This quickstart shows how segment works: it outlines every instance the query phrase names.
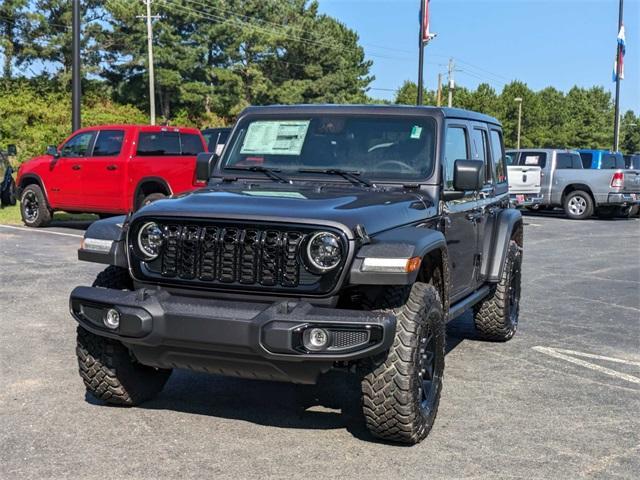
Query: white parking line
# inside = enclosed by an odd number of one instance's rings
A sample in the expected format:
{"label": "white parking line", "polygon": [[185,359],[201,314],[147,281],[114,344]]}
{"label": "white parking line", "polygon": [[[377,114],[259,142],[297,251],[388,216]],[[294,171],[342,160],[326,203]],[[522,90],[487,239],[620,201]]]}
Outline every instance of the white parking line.
{"label": "white parking line", "polygon": [[59,232],[52,231],[40,229],[23,227],[6,225],[0,224],[0,227],[11,229],[19,230],[29,232],[44,233],[62,236],[65,236],[79,238],[83,238],[83,235],[74,234]]}
{"label": "white parking line", "polygon": [[578,358],[573,357],[578,356],[595,359],[636,366],[640,366],[639,362],[636,362],[591,354],[569,350],[560,349],[540,346],[534,346],[533,350],[583,367],[589,369],[636,384],[640,384],[640,378],[635,376],[631,375],[598,365]]}

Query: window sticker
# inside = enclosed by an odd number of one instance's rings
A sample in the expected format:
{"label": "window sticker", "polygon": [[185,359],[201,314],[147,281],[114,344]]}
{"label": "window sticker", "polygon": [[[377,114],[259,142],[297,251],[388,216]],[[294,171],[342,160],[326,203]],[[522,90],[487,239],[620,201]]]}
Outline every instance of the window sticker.
{"label": "window sticker", "polygon": [[298,192],[284,191],[279,192],[277,191],[243,191],[242,193],[246,195],[253,196],[275,197],[284,198],[307,199],[304,195]]}
{"label": "window sticker", "polygon": [[422,127],[416,125],[415,127],[414,125],[411,131],[411,135],[410,138],[413,139],[419,139],[421,138],[422,130],[423,130]]}
{"label": "window sticker", "polygon": [[301,152],[306,136],[310,122],[303,120],[297,121],[257,121],[250,124],[244,139],[240,154],[245,155],[286,155],[299,156]]}
{"label": "window sticker", "polygon": [[525,165],[538,165],[539,161],[539,158],[536,154],[535,156],[526,156],[525,159]]}

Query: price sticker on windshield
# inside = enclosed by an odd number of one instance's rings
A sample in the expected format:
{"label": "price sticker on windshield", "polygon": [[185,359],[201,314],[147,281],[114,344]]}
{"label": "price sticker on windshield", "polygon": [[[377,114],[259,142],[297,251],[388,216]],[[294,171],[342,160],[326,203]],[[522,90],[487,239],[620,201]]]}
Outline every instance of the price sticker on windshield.
{"label": "price sticker on windshield", "polygon": [[422,130],[423,130],[422,127],[416,125],[412,127],[410,139],[419,139],[421,138]]}
{"label": "price sticker on windshield", "polygon": [[307,133],[310,121],[295,121],[255,121],[250,124],[246,133],[240,153],[243,155],[285,155],[300,156]]}

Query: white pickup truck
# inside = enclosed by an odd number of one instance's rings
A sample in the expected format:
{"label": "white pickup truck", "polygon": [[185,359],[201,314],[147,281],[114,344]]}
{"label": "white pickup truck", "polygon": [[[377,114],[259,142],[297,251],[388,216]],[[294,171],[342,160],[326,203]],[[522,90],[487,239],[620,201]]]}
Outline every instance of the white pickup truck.
{"label": "white pickup truck", "polygon": [[514,157],[507,152],[508,175],[509,193],[511,202],[518,208],[524,207],[535,208],[542,203],[543,199],[541,192],[541,168],[535,164],[531,165],[517,165]]}

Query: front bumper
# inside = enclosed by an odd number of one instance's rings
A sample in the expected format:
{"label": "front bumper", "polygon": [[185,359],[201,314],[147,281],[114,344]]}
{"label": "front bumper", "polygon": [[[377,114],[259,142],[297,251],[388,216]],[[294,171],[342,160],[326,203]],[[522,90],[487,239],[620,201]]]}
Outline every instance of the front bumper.
{"label": "front bumper", "polygon": [[539,205],[543,202],[543,196],[538,194],[510,194],[510,200],[513,205],[517,207],[529,207]]}
{"label": "front bumper", "polygon": [[[343,362],[373,356],[389,349],[395,333],[395,318],[391,315],[384,315],[363,311],[317,307],[299,300],[284,300],[273,303],[263,303],[177,296],[163,290],[141,289],[133,292],[91,287],[76,287],[70,295],[70,313],[82,327],[98,335],[118,340],[127,346],[140,363],[160,368],[184,368],[226,375],[303,383],[314,383],[318,375],[332,368],[336,362]],[[321,327],[329,331],[335,345],[322,352],[308,352],[302,344],[302,332],[308,327]],[[121,315],[118,330],[110,330],[102,322],[109,308],[115,308]]]}
{"label": "front bumper", "polygon": [[640,204],[640,193],[609,193],[607,200],[607,204],[612,205],[627,206]]}

